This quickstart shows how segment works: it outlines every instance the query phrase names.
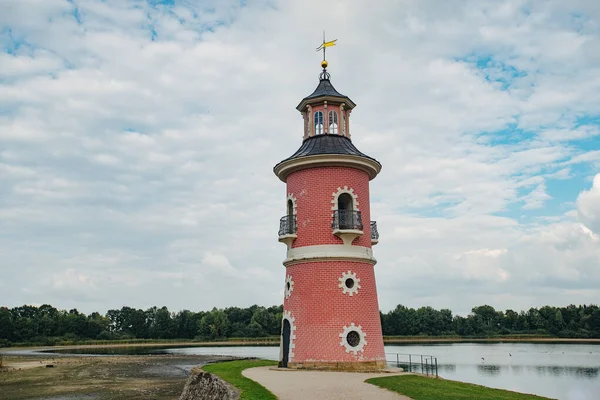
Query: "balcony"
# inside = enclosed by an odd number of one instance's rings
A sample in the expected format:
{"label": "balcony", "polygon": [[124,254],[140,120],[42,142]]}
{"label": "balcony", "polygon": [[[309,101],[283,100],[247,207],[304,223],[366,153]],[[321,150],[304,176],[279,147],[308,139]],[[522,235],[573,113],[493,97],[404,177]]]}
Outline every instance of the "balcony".
{"label": "balcony", "polygon": [[377,228],[377,222],[375,221],[370,221],[371,239],[371,243],[372,245],[376,245],[378,243],[379,235]]}
{"label": "balcony", "polygon": [[332,224],[333,234],[341,238],[345,245],[351,245],[353,240],[357,237],[363,235],[363,228],[362,219],[360,211],[346,210],[335,210]]}
{"label": "balcony", "polygon": [[297,232],[296,215],[286,215],[280,219],[280,225],[278,233],[279,241],[286,244],[289,250],[294,240],[297,238]]}

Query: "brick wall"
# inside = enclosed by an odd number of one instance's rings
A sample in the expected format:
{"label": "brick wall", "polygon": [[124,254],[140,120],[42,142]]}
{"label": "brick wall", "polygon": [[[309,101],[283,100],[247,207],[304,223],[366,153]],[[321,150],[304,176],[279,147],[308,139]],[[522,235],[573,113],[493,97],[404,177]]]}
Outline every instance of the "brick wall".
{"label": "brick wall", "polygon": [[[308,262],[287,267],[286,274],[291,275],[294,282],[293,290],[290,297],[284,300],[284,310],[291,312],[296,327],[292,362],[297,363],[314,361],[337,362],[377,361],[385,359],[375,279],[373,266],[367,263],[342,261],[328,261],[324,262]],[[352,323],[361,326],[366,335],[367,344],[359,354],[347,353],[346,348],[340,345],[340,332]],[[352,296],[343,293],[343,289],[339,287],[339,278],[350,269],[360,280],[360,289]]]}
{"label": "brick wall", "polygon": [[362,215],[363,229],[364,235],[354,240],[353,245],[371,247],[370,230],[369,183],[368,174],[355,168],[345,167],[321,167],[302,170],[290,174],[287,179],[287,195],[291,194],[295,195],[297,207],[296,212],[298,230],[297,237],[292,246],[294,248],[304,246],[328,244],[343,244],[342,240],[332,234],[332,205],[333,193],[337,192],[339,187],[349,186],[357,196],[358,208]]}

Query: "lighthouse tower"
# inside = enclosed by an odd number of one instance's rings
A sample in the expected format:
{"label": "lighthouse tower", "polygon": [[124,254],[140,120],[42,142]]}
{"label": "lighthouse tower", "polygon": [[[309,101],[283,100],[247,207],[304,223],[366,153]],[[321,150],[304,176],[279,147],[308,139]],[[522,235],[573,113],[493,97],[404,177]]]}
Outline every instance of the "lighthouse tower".
{"label": "lighthouse tower", "polygon": [[274,172],[286,185],[286,215],[280,220],[279,241],[287,244],[287,256],[283,263],[286,268],[280,359],[280,367],[351,370],[372,370],[386,368],[374,270],[375,260],[371,247],[378,242],[376,223],[370,219],[369,182],[381,171],[381,163],[358,150],[351,141],[350,115],[356,104],[333,87],[327,69],[327,62],[323,59],[319,83],[314,92],[302,100],[297,107],[304,120],[304,133],[302,145],[293,155],[274,166]]}

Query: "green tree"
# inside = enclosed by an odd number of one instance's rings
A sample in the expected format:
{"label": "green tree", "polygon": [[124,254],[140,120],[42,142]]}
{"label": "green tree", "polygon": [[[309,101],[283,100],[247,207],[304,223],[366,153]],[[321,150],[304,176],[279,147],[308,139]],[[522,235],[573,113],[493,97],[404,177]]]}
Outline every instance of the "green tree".
{"label": "green tree", "polygon": [[195,337],[197,333],[198,328],[198,324],[204,313],[195,313],[186,309],[175,314],[173,318],[173,324],[175,328],[176,332],[175,336],[178,338],[186,338],[191,339]]}
{"label": "green tree", "polygon": [[263,307],[259,307],[253,314],[251,320],[251,325],[254,323],[260,325],[263,331],[262,336],[264,336],[268,333],[274,335],[279,332],[280,321],[277,320],[275,315],[271,313]]}
{"label": "green tree", "polygon": [[0,339],[4,339],[8,341],[12,341],[15,339],[13,333],[14,329],[13,322],[13,318],[11,313],[9,309],[5,307],[0,307]]}
{"label": "green tree", "polygon": [[170,339],[175,337],[176,327],[169,311],[165,305],[159,309],[155,307],[147,311],[147,315],[150,321],[152,321],[149,327],[149,333],[151,338]]}
{"label": "green tree", "polygon": [[258,323],[256,321],[252,321],[248,327],[247,331],[249,337],[262,337],[266,335],[266,333],[262,326]]}
{"label": "green tree", "polygon": [[219,339],[227,337],[229,330],[229,321],[227,316],[224,311],[214,308],[213,310],[205,315],[200,321],[198,333],[201,338],[208,339]]}
{"label": "green tree", "polygon": [[472,308],[472,315],[477,323],[477,327],[482,331],[492,331],[498,328],[498,314],[494,308],[494,307],[487,305],[483,305]]}
{"label": "green tree", "polygon": [[592,313],[589,319],[588,324],[589,328],[593,333],[596,338],[600,338],[600,309],[596,308]]}
{"label": "green tree", "polygon": [[517,330],[518,328],[518,317],[519,317],[518,313],[514,311],[509,309],[504,313],[504,317],[501,323],[501,327],[506,329],[509,331]]}

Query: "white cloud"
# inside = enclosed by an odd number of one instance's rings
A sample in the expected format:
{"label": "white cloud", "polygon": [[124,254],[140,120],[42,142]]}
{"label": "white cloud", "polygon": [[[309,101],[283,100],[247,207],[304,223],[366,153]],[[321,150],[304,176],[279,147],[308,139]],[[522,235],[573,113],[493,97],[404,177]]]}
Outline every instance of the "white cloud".
{"label": "white cloud", "polygon": [[544,183],[541,183],[533,190],[530,193],[523,197],[523,201],[525,202],[523,209],[529,210],[534,209],[538,209],[543,207],[544,202],[551,199],[551,197],[546,191],[546,187]]}
{"label": "white cloud", "polygon": [[496,258],[507,252],[507,249],[479,249],[477,250],[472,250],[465,252],[457,257],[458,260],[464,256],[473,255],[478,255]]}
{"label": "white cloud", "polygon": [[[0,282],[11,305],[36,302],[101,311],[126,304],[137,307],[165,304],[172,308],[206,309],[215,306],[281,303],[285,249],[276,239],[277,223],[284,210],[284,187],[271,172],[274,164],[294,152],[301,141],[301,119],[293,107],[316,87],[319,60],[313,49],[321,38],[313,26],[325,26],[339,44],[328,53],[334,86],[358,103],[352,122],[353,141],[360,150],[381,160],[384,170],[371,185],[372,217],[378,220],[382,240],[375,250],[381,307],[386,310],[401,302],[415,307],[426,304],[463,311],[478,303],[491,302],[498,307],[527,307],[533,304],[592,301],[598,294],[598,187],[568,196],[582,224],[550,206],[549,180],[578,178],[578,167],[600,168],[600,152],[584,146],[599,135],[597,123],[579,124],[581,116],[594,116],[600,108],[600,37],[592,21],[600,17],[595,1],[530,3],[526,11],[521,1],[409,1],[372,7],[368,1],[328,2],[323,13],[320,2],[216,2],[209,4],[179,2],[173,7],[126,1],[77,1],[77,21],[73,4],[57,0],[29,2],[10,0],[0,15],[1,35],[0,86]],[[522,219],[511,211],[525,200],[523,214],[534,208],[538,219]],[[72,287],[93,287],[86,298]]]}
{"label": "white cloud", "polygon": [[600,234],[600,174],[598,174],[594,177],[592,186],[589,190],[581,192],[577,199],[577,205],[578,215],[581,221],[591,230],[597,234]]}

